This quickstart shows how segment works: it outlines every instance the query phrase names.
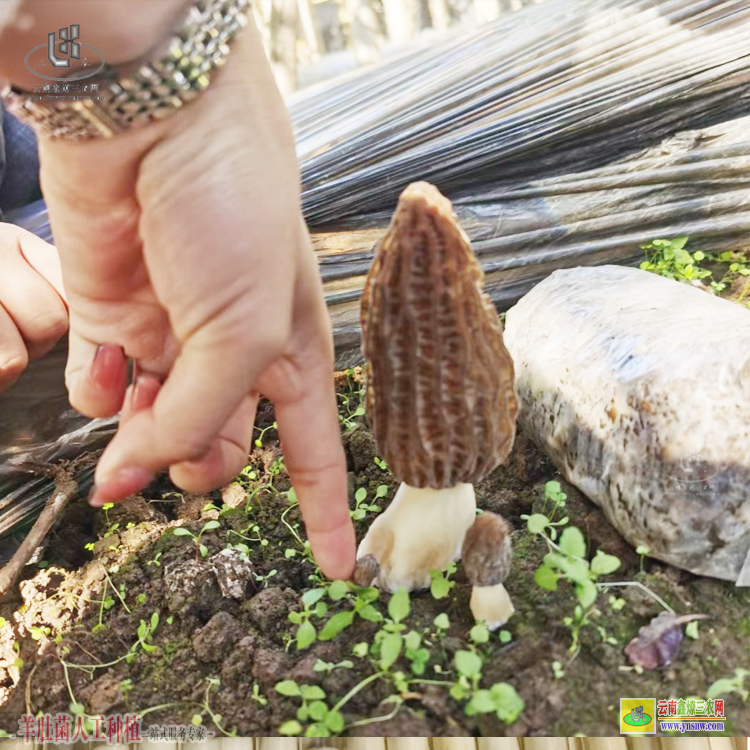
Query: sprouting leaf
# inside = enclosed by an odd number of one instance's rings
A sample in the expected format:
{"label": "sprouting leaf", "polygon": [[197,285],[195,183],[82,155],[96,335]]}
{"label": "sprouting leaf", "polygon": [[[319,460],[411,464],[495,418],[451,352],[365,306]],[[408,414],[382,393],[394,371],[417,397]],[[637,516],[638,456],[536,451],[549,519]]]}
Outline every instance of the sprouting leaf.
{"label": "sprouting leaf", "polygon": [[586,545],[584,537],[581,531],[577,528],[572,526],[564,529],[561,535],[559,545],[560,549],[565,553],[574,557],[585,558],[586,552]]}
{"label": "sprouting leaf", "polygon": [[388,492],[388,488],[389,489],[387,485],[382,485],[382,484],[377,487],[375,496],[377,497],[375,498],[382,498],[386,496]]}
{"label": "sprouting leaf", "polygon": [[379,622],[383,619],[382,615],[373,605],[368,603],[357,608],[357,614],[363,619],[370,622]]}
{"label": "sprouting leaf", "polygon": [[221,523],[218,520],[209,520],[204,524],[200,533],[220,528]]}
{"label": "sprouting leaf", "polygon": [[585,580],[576,584],[576,595],[579,602],[584,609],[586,609],[595,603],[595,601],[598,594],[598,590],[595,584],[589,580]]}
{"label": "sprouting leaf", "polygon": [[490,692],[494,699],[497,709],[496,714],[499,720],[507,724],[515,722],[525,707],[525,702],[512,685],[505,683],[497,683],[490,688]]}
{"label": "sprouting leaf", "polygon": [[388,611],[389,615],[393,621],[399,623],[409,615],[410,609],[409,592],[405,589],[400,587],[391,597],[388,604]]}
{"label": "sprouting leaf", "polygon": [[470,640],[477,644],[489,642],[490,634],[488,628],[483,624],[479,623],[472,627],[469,633]]}
{"label": "sprouting leaf", "polygon": [[334,580],[328,587],[328,596],[333,601],[338,601],[344,598],[348,591],[348,584],[342,580]]}
{"label": "sprouting leaf", "polygon": [[499,633],[499,639],[501,643],[505,644],[509,643],[512,639],[511,633],[507,630],[502,629]]}
{"label": "sprouting leaf", "polygon": [[380,649],[380,665],[382,670],[388,670],[398,658],[400,654],[403,642],[402,636],[397,633],[387,633],[382,639]]}
{"label": "sprouting leaf", "polygon": [[602,550],[598,550],[591,562],[591,572],[597,575],[606,575],[615,571],[620,567],[621,562],[619,558],[613,555],[606,554]]}
{"label": "sprouting leaf", "polygon": [[447,630],[450,626],[449,616],[445,613],[439,613],[435,618],[433,622],[438,629],[443,630]]}
{"label": "sprouting leaf", "polygon": [[279,734],[285,736],[296,736],[302,733],[303,728],[299,722],[295,720],[291,720],[284,723],[280,726],[279,730]]}
{"label": "sprouting leaf", "polygon": [[478,676],[481,672],[482,662],[479,655],[471,651],[463,650],[458,650],[455,655],[455,664],[456,668],[461,675],[470,678]]}
{"label": "sprouting leaf", "polygon": [[300,696],[300,689],[297,683],[292,680],[283,680],[275,684],[275,689],[279,694],[290,697]]}
{"label": "sprouting leaf", "polygon": [[323,597],[326,593],[326,589],[319,588],[306,591],[302,596],[302,601],[305,606],[311,607]]}
{"label": "sprouting leaf", "polygon": [[707,619],[707,615],[699,614],[680,616],[667,612],[662,612],[647,625],[640,628],[638,636],[632,640],[625,648],[625,653],[631,664],[640,666],[650,670],[670,664],[676,656],[682,639],[682,626],[696,620]]}
{"label": "sprouting leaf", "polygon": [[184,527],[178,527],[173,530],[173,536],[194,536],[192,532],[188,529]]}
{"label": "sprouting leaf", "polygon": [[334,638],[343,630],[352,624],[354,616],[354,610],[347,610],[333,615],[326,623],[318,635],[318,639],[322,641],[330,640]]}
{"label": "sprouting leaf", "polygon": [[301,624],[297,631],[296,638],[298,650],[303,650],[313,643],[316,639],[316,632],[315,628],[309,620],[307,620]]}
{"label": "sprouting leaf", "polygon": [[441,571],[435,570],[430,570],[431,582],[430,591],[433,598],[439,599],[446,598],[455,584],[446,577]]}
{"label": "sprouting leaf", "polygon": [[538,586],[544,590],[553,591],[557,591],[557,585],[558,575],[547,565],[542,565],[534,571],[534,579]]}
{"label": "sprouting leaf", "polygon": [[304,700],[310,701],[315,700],[321,700],[325,698],[325,693],[322,688],[316,685],[302,685],[300,688],[300,694]]}
{"label": "sprouting leaf", "polygon": [[356,490],[355,495],[355,502],[361,502],[365,500],[367,496],[367,491],[365,487],[361,487]]}
{"label": "sprouting leaf", "polygon": [[542,514],[532,514],[527,519],[527,527],[529,532],[536,534],[542,533],[549,524],[548,518]]}
{"label": "sprouting leaf", "polygon": [[352,647],[352,653],[359,658],[363,658],[367,655],[368,651],[368,642],[359,642]]}
{"label": "sprouting leaf", "polygon": [[325,720],[326,725],[331,732],[335,734],[338,734],[343,731],[345,724],[343,716],[337,711],[329,711]]}
{"label": "sprouting leaf", "polygon": [[465,707],[465,712],[468,717],[479,713],[493,713],[496,709],[495,701],[490,690],[481,689],[476,691]]}

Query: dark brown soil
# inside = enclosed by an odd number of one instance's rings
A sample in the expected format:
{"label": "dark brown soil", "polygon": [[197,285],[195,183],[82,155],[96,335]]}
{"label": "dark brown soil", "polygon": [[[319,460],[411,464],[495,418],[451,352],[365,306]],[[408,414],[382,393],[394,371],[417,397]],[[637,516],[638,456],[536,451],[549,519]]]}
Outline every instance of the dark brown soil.
{"label": "dark brown soil", "polygon": [[[0,728],[13,733],[23,712],[67,712],[74,696],[88,714],[138,712],[149,723],[189,723],[196,714],[213,728],[212,713],[224,731],[247,735],[274,735],[299,709],[300,699],[284,697],[273,688],[282,679],[322,687],[329,708],[377,670],[370,658],[353,655],[354,644],[371,642],[380,625],[360,619],[333,639],[297,651],[289,612],[302,610],[301,595],[321,582],[294,533],[305,535],[281,459],[270,404],[259,411],[259,428],[269,427],[250,457],[247,474],[225,490],[201,497],[181,494],[163,478],[141,495],[105,513],[74,504],[46,549],[43,569],[31,565],[17,597],[0,608],[6,622],[0,632]],[[552,593],[537,588],[532,576],[547,547],[527,532],[521,515],[542,509],[545,482],[559,478],[554,467],[524,435],[519,436],[508,466],[499,468],[476,489],[479,507],[501,513],[514,528],[514,568],[507,585],[517,610],[507,627],[513,639],[503,644],[496,634],[478,648],[484,659],[482,685],[510,682],[524,699],[526,708],[514,724],[504,725],[492,714],[469,717],[444,685],[411,683],[398,704],[386,700],[399,692],[390,676],[371,681],[342,705],[346,733],[413,736],[617,734],[620,697],[702,697],[713,680],[732,676],[737,667],[750,667],[750,593],[716,580],[699,578],[654,561],[640,559],[589,501],[563,482],[568,498],[565,512],[585,534],[592,554],[599,548],[622,559],[622,568],[608,580],[641,582],[681,614],[700,612],[710,615],[696,639],[684,638],[676,661],[667,668],[637,674],[627,662],[622,649],[662,607],[634,586],[599,593],[596,623],[583,629],[581,652],[570,658],[570,629],[563,624],[576,602],[567,584]],[[407,627],[426,633],[430,654],[423,680],[454,681],[453,653],[469,647],[468,633],[473,624],[468,607],[470,589],[459,566],[450,596],[436,601],[429,592],[413,593]],[[388,500],[396,490],[391,476],[374,462],[375,448],[364,417],[350,417],[345,435],[352,502],[356,488],[366,488],[371,503],[380,484],[389,485]],[[246,543],[256,581],[247,580],[247,567],[232,574],[250,589],[243,600],[224,595],[207,561],[227,546]],[[727,734],[750,735],[750,708],[736,695],[726,695]],[[355,412],[360,396],[356,378],[339,378],[343,417]],[[205,561],[192,537],[174,535],[173,529],[182,525],[196,534],[212,518],[221,524],[201,535],[208,552]],[[139,622],[149,622],[158,613],[156,630],[130,659],[123,658],[138,640]],[[352,607],[349,602],[327,600],[328,615],[312,619],[318,630],[333,613]],[[450,630],[440,638],[432,621],[443,611],[450,617]],[[350,659],[352,668],[338,667],[327,673],[313,670],[318,659],[335,664]],[[370,511],[356,526],[360,538],[374,516]],[[391,669],[412,677],[408,661],[401,660]],[[627,602],[619,612],[609,604],[613,594]],[[374,603],[387,616],[387,595]],[[556,678],[551,664],[560,662]]]}

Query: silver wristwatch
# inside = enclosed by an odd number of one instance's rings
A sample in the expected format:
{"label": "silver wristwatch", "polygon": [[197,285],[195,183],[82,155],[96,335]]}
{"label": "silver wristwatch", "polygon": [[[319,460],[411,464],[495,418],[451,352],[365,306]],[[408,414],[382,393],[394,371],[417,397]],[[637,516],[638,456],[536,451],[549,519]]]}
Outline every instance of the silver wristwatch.
{"label": "silver wristwatch", "polygon": [[[18,117],[52,136],[78,139],[110,137],[131,127],[145,124],[172,114],[194,98],[209,85],[212,72],[226,62],[232,40],[246,24],[250,0],[197,0],[190,9],[181,28],[162,49],[162,54],[154,54],[151,58],[113,67],[105,65],[98,75],[68,84],[54,84],[44,81],[31,92],[8,87],[2,94],[5,107]],[[78,96],[68,93],[72,87]]]}

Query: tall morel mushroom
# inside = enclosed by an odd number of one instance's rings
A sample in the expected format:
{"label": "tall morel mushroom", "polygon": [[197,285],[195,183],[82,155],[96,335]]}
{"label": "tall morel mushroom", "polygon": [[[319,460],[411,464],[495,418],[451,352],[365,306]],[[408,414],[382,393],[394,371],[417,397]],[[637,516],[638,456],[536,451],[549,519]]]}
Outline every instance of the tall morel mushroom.
{"label": "tall morel mushroom", "polygon": [[367,404],[373,435],[394,476],[402,482],[388,509],[374,521],[357,552],[375,574],[375,584],[389,590],[426,588],[430,583],[430,569],[444,570],[450,562],[460,558],[463,538],[475,519],[476,505],[473,485],[508,457],[514,438],[517,403],[513,388],[513,364],[502,340],[502,326],[490,299],[483,293],[483,273],[454,214],[449,200],[430,184],[422,182],[410,184],[402,194],[388,231],[380,245],[366,281],[361,308],[363,351],[368,363]]}
{"label": "tall morel mushroom", "polygon": [[506,622],[515,611],[504,585],[511,563],[511,550],[510,529],[506,521],[499,515],[486,511],[476,519],[466,534],[462,548],[462,558],[466,575],[473,587],[470,603],[470,608],[475,619],[484,621],[490,630],[495,630]]}

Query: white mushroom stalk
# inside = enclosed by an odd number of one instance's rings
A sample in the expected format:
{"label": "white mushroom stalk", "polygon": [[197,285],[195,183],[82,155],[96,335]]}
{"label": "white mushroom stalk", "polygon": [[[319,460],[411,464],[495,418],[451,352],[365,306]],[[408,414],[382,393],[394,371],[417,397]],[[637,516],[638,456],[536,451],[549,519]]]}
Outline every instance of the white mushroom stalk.
{"label": "white mushroom stalk", "polygon": [[[443,571],[450,562],[460,559],[464,537],[476,517],[476,504],[473,485],[464,482],[445,489],[418,488],[402,483],[387,510],[374,521],[358,549],[358,559],[370,555],[379,563],[375,585],[392,592],[399,588],[414,590],[430,587],[432,569]],[[397,533],[409,529],[413,533]]]}
{"label": "white mushroom stalk", "polygon": [[502,339],[502,327],[490,300],[483,292],[483,273],[453,213],[451,203],[429,183],[413,183],[402,194],[390,227],[378,248],[365,285],[362,302],[363,350],[368,363],[367,396],[368,414],[379,451],[402,484],[387,510],[374,522],[358,549],[358,582],[374,584],[392,591],[403,586],[410,590],[429,587],[431,570],[444,571],[450,562],[460,558],[463,541],[477,514],[473,485],[507,458],[514,438],[517,406],[513,386],[513,366]]}

